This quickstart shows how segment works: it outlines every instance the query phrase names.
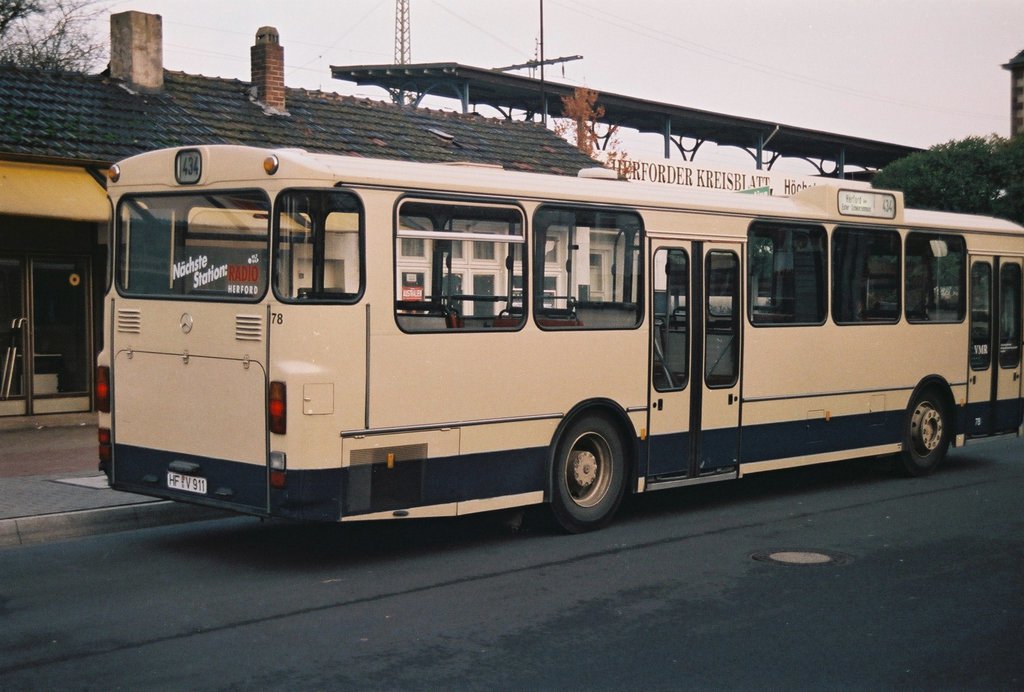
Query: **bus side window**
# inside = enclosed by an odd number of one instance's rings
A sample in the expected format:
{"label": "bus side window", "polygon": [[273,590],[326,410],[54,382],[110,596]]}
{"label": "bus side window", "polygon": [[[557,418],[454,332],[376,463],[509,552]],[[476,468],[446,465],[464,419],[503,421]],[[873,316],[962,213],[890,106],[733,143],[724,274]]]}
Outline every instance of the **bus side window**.
{"label": "bus side window", "polygon": [[750,321],[754,326],[823,324],[826,314],[826,262],[825,229],[819,226],[787,225],[754,222],[748,233],[748,276]]}
{"label": "bus side window", "polygon": [[949,323],[963,321],[966,310],[966,251],[963,238],[958,236],[930,234],[912,232],[907,235],[905,246],[905,314],[909,322]]}
{"label": "bus side window", "polygon": [[601,209],[550,207],[541,207],[534,217],[533,304],[535,322],[543,329],[612,329],[635,328],[642,322],[643,312],[641,297],[643,284],[642,225],[640,217],[634,212]]}
{"label": "bus side window", "polygon": [[895,231],[871,228],[862,229],[838,228],[832,234],[832,319],[838,324],[898,322],[900,314],[900,260],[901,244],[899,234]]}
{"label": "bus side window", "polygon": [[276,270],[274,284],[275,292],[282,300],[292,302],[354,302],[361,295],[363,283],[362,272],[362,212],[357,198],[350,193],[331,189],[327,190],[287,190],[281,194],[276,205],[275,238]]}
{"label": "bus side window", "polygon": [[401,330],[412,332],[518,329],[525,321],[523,306],[524,256],[523,215],[517,207],[494,204],[476,204],[431,200],[407,200],[400,205],[396,233],[395,317]]}

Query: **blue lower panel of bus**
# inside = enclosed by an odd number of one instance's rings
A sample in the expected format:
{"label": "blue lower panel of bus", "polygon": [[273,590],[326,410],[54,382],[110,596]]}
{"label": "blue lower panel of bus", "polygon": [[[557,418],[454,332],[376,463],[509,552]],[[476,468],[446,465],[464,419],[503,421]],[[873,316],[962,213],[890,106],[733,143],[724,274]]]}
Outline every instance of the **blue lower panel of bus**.
{"label": "blue lower panel of bus", "polygon": [[[114,448],[113,467],[113,487],[120,490],[198,503],[241,511],[265,514],[267,507],[267,470],[265,465],[244,464],[237,462],[121,444],[116,444]],[[188,469],[187,473],[177,473],[178,477],[199,478],[205,480],[205,493],[200,493],[169,487],[176,469]],[[192,483],[180,483],[180,487],[199,487]]]}
{"label": "blue lower panel of bus", "polygon": [[[546,447],[442,458],[412,459],[389,466],[385,463],[368,464],[341,469],[289,470],[284,488],[269,488],[267,467],[119,444],[114,447],[114,487],[120,490],[251,513],[305,520],[335,521],[344,516],[507,496],[546,490],[547,451]],[[174,469],[189,468],[187,475],[205,479],[205,492],[199,493],[170,487]]]}
{"label": "blue lower panel of bus", "polygon": [[899,443],[902,438],[902,427],[906,415],[904,411],[885,412],[836,417],[830,419],[820,418],[744,427],[741,440],[741,463],[745,463],[788,458],[857,449]]}
{"label": "blue lower panel of bus", "polygon": [[396,463],[389,468],[386,463],[364,464],[343,469],[344,514],[348,515],[395,510],[412,507],[446,504],[464,501],[508,496],[545,490],[546,486],[546,468],[548,448],[542,447],[443,458],[413,459]]}
{"label": "blue lower panel of bus", "polygon": [[[736,464],[738,444],[740,464],[797,457],[891,444],[900,442],[905,413],[900,411],[830,418],[819,418],[743,427],[742,432],[735,428],[701,432],[700,447],[701,462],[698,472],[703,474]],[[687,472],[689,468],[691,434],[683,433],[651,436],[649,449],[648,476],[664,477]]]}
{"label": "blue lower panel of bus", "polygon": [[[689,471],[691,451],[691,434],[687,432],[651,436],[650,440],[647,475],[653,477],[664,477],[684,474]],[[736,466],[739,432],[737,428],[702,431],[700,437],[700,457],[699,474],[705,474]]]}
{"label": "blue lower panel of bus", "polygon": [[1021,425],[1021,401],[1016,399],[998,401],[994,404],[987,402],[970,404],[966,409],[960,430],[965,430],[970,437],[1017,431]]}

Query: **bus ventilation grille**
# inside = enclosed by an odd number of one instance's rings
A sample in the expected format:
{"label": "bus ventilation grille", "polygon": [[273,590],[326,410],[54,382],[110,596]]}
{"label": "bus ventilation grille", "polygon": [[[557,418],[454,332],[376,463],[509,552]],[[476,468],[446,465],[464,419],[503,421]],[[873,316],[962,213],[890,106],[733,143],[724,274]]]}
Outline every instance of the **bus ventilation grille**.
{"label": "bus ventilation grille", "polygon": [[235,322],[235,330],[236,340],[243,341],[261,341],[263,337],[263,325],[262,318],[257,315],[236,315]]}
{"label": "bus ventilation grille", "polygon": [[121,333],[141,334],[141,311],[137,309],[119,309],[117,315],[117,331]]}

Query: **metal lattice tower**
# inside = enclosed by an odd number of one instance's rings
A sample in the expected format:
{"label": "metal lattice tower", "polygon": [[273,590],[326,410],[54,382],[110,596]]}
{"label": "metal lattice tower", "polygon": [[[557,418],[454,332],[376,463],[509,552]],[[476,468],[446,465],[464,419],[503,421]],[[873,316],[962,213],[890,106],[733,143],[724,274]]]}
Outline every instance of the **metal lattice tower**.
{"label": "metal lattice tower", "polygon": [[395,37],[394,60],[395,64],[407,64],[411,63],[411,28],[409,4],[409,0],[396,0],[395,21]]}

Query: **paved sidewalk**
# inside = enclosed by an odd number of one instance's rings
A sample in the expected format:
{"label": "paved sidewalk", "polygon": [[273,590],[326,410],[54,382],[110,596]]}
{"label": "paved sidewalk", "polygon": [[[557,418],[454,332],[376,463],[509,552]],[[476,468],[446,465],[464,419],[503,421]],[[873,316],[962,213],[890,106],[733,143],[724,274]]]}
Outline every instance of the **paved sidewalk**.
{"label": "paved sidewalk", "polygon": [[158,525],[227,516],[224,512],[115,491],[107,487],[105,476],[98,471],[96,414],[58,414],[32,417],[0,418],[0,549],[73,537],[128,530]]}

